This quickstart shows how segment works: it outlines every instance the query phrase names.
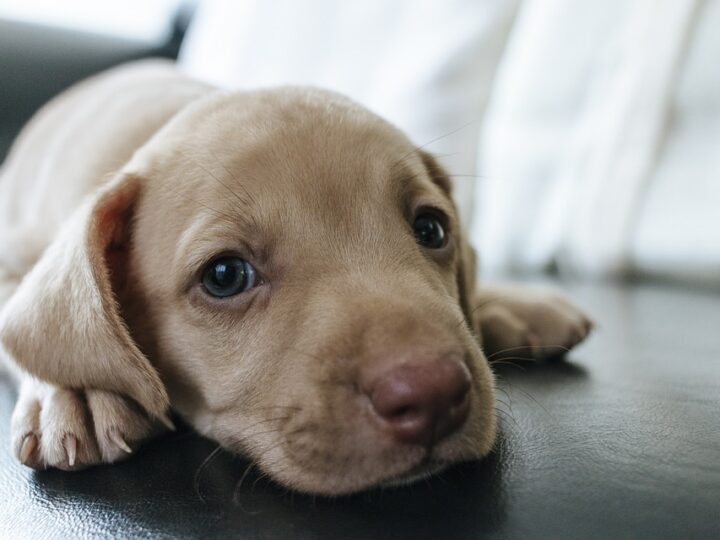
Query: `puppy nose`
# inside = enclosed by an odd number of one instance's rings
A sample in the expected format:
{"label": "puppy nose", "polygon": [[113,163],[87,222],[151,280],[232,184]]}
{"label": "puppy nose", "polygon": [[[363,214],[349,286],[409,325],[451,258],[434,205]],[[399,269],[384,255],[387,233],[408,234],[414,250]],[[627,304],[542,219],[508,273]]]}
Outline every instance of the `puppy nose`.
{"label": "puppy nose", "polygon": [[391,369],[377,378],[368,394],[373,408],[383,425],[397,441],[411,444],[428,445],[438,442],[458,429],[464,422],[468,414],[470,397],[469,392],[471,384],[470,375],[466,367],[458,361],[443,360],[443,361],[404,364]]}

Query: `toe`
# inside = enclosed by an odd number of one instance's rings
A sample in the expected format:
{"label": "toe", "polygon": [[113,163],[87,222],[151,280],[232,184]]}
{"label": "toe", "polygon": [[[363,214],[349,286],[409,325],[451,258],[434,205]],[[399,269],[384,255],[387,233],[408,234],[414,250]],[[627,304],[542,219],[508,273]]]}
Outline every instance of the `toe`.
{"label": "toe", "polygon": [[37,469],[44,468],[39,452],[40,442],[40,423],[41,405],[40,398],[42,394],[40,384],[29,379],[21,385],[18,399],[12,415],[11,424],[11,442],[14,455],[24,465]]}
{"label": "toe", "polygon": [[127,459],[138,446],[146,439],[154,434],[156,430],[153,424],[135,403],[115,393],[96,390],[90,390],[85,393],[92,416],[93,424],[99,450],[103,461],[109,463]]}
{"label": "toe", "polygon": [[47,397],[42,404],[41,425],[42,435],[41,456],[47,466],[59,468],[65,470],[75,470],[82,469],[100,462],[100,458],[92,431],[87,428],[91,425],[86,406],[82,397],[78,392],[71,390],[56,388]]}

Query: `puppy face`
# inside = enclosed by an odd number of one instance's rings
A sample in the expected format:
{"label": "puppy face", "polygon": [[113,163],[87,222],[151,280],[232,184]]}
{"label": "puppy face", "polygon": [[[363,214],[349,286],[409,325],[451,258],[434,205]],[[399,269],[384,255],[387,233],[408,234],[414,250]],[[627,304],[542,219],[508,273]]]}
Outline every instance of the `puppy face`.
{"label": "puppy face", "polygon": [[[66,385],[91,384],[129,394],[152,413],[163,409],[165,385],[173,407],[200,432],[251,458],[276,481],[300,491],[328,494],[349,493],[377,485],[404,482],[435,471],[452,462],[480,457],[490,451],[495,435],[492,375],[471,329],[468,301],[472,293],[473,265],[449,193],[449,182],[435,162],[393,127],[346,99],[319,90],[284,90],[216,96],[188,107],[139,151],[90,212],[87,251],[99,294],[73,295],[79,306],[101,296],[103,312],[117,313],[107,328],[78,354],[85,356],[117,357],[79,375],[79,367]],[[53,354],[41,344],[24,352],[29,361]],[[23,356],[9,326],[5,345],[17,356]],[[76,281],[79,255],[62,255]],[[46,283],[41,267],[28,282]],[[17,308],[12,321],[31,320]],[[57,369],[50,378],[58,381],[69,369]],[[132,363],[120,358],[131,347]],[[142,387],[142,378],[154,380],[151,386]],[[47,275],[58,269],[47,262]],[[65,346],[79,348],[77,338]]]}
{"label": "puppy face", "polygon": [[[140,347],[158,367],[175,407],[201,432],[254,459],[262,469],[282,483],[304,491],[339,494],[427,472],[453,461],[479,457],[488,451],[494,438],[492,379],[486,361],[468,327],[462,308],[463,255],[458,220],[445,183],[434,164],[393,127],[341,98],[323,93],[287,91],[218,98],[181,116],[140,160],[146,188],[137,205],[129,267],[132,277],[122,301],[128,322]],[[466,372],[470,382],[467,397],[468,413],[446,437],[398,436],[398,428],[377,412],[377,385],[389,386],[390,402],[395,398],[394,388],[446,369]],[[398,423],[415,420],[412,411],[401,411]],[[418,369],[403,376],[402,366]]]}

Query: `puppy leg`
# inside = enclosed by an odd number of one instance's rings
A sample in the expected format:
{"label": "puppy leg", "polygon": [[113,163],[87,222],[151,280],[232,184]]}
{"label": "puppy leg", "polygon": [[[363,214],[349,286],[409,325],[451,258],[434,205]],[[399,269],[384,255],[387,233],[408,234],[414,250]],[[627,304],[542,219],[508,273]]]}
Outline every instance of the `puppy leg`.
{"label": "puppy leg", "polygon": [[148,419],[135,404],[116,394],[97,390],[78,391],[61,388],[24,376],[20,386],[19,397],[12,417],[11,430],[12,447],[17,458],[23,463],[35,469],[55,467],[65,470],[77,470],[101,463],[109,463],[127,458],[144,440],[161,432],[162,427]]}
{"label": "puppy leg", "polygon": [[572,304],[561,295],[553,291],[522,287],[509,286],[481,288],[474,301],[476,329],[480,334],[485,351],[490,360],[512,357],[528,358],[532,357],[540,359],[561,356],[584,339],[592,329],[593,323],[581,310]]}

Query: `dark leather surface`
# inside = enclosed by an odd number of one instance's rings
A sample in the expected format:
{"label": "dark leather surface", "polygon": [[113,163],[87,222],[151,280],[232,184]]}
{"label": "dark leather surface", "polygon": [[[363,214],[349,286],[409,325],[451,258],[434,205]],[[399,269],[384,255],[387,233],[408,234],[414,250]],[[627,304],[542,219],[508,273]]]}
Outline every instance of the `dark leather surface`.
{"label": "dark leather surface", "polygon": [[241,538],[440,538],[444,539],[503,538],[720,538],[720,295],[714,292],[690,291],[655,285],[619,286],[575,284],[564,287],[600,324],[594,336],[565,362],[501,369],[499,405],[504,422],[502,443],[496,453],[481,463],[459,466],[434,479],[414,486],[331,500],[294,495],[272,485],[251,470],[238,485],[248,463],[223,453],[211,454],[215,445],[186,431],[153,442],[127,463],[75,473],[52,471],[34,473],[14,462],[8,448],[8,427],[15,393],[6,382],[0,383],[0,531],[9,538],[126,537]]}

